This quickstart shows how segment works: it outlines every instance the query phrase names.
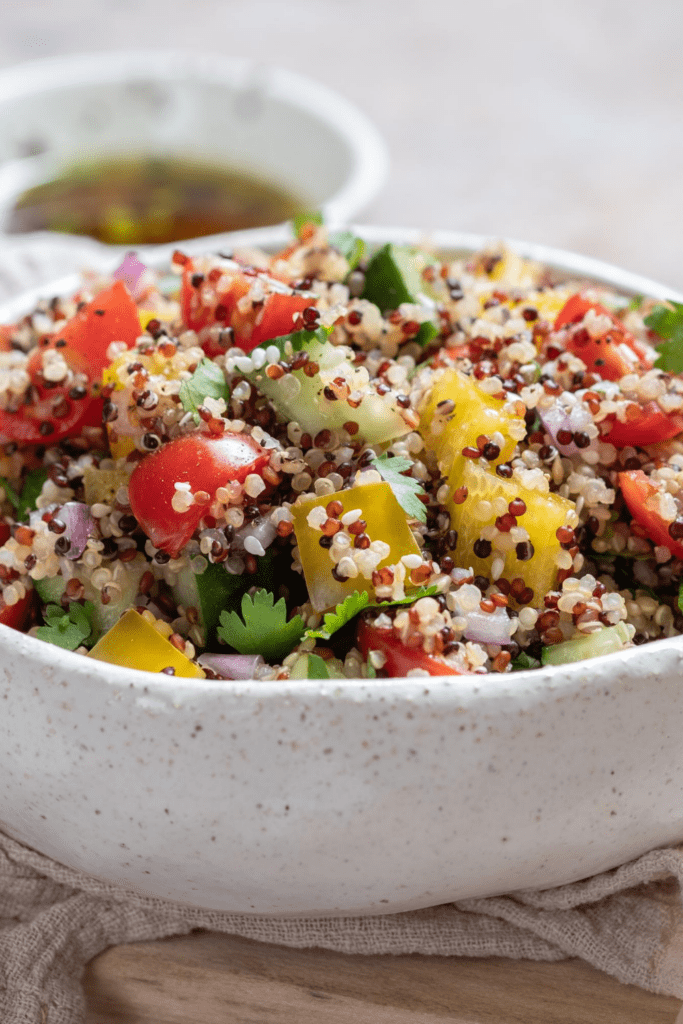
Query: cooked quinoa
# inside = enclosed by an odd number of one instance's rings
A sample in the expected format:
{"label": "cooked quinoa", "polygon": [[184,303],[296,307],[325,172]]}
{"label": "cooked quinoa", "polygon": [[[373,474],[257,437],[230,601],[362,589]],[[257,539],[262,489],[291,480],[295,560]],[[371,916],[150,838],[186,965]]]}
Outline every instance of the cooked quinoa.
{"label": "cooked quinoa", "polygon": [[465,257],[387,246],[373,254],[351,236],[308,223],[285,250],[273,255],[251,249],[192,258],[177,251],[170,268],[157,274],[129,255],[110,280],[87,275],[77,296],[42,303],[20,322],[0,329],[0,585],[0,622],[87,656],[173,675],[268,679],[497,673],[596,656],[683,632],[679,593],[683,564],[683,377],[662,368],[650,320],[658,305],[588,280],[568,280],[499,246]]}

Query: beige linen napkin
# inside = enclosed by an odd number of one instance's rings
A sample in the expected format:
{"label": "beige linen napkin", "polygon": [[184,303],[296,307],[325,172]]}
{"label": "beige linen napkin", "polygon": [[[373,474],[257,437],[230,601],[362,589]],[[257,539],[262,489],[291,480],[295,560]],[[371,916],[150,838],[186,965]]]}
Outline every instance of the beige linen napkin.
{"label": "beige linen napkin", "polygon": [[383,916],[284,920],[196,909],[117,888],[57,863],[0,833],[0,1019],[5,1024],[79,1024],[85,1016],[80,982],[85,963],[110,946],[207,929],[298,948],[315,947],[356,954],[424,954],[450,956],[501,956],[551,961],[577,956],[621,981],[655,992],[683,998],[683,846],[656,850],[628,864],[585,881],[542,892],[522,892],[498,897],[464,900],[423,910]]}

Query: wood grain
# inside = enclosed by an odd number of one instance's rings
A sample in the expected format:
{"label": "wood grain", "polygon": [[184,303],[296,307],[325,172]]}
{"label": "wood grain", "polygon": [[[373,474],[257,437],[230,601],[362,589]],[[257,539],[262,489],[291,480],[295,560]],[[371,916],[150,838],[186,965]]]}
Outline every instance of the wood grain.
{"label": "wood grain", "polygon": [[84,982],[88,1003],[87,1024],[437,1024],[446,1020],[458,1024],[676,1024],[681,1000],[650,994],[615,981],[576,960],[550,964],[525,961],[407,956],[353,956],[314,949],[296,950],[203,931],[184,937],[114,947],[98,957],[87,968]]}

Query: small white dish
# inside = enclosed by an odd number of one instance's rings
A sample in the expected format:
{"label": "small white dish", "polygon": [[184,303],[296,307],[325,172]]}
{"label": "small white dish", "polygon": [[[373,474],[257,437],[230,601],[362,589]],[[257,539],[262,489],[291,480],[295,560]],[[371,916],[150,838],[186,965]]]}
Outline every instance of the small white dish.
{"label": "small white dish", "polygon": [[8,213],[21,192],[54,177],[76,162],[116,155],[149,155],[192,158],[241,170],[278,185],[304,200],[308,209],[321,209],[328,222],[348,221],[363,211],[384,184],[388,169],[388,149],[367,117],[348,101],[317,82],[287,70],[264,66],[246,59],[178,51],[133,50],[51,58],[19,65],[0,71],[0,235],[7,230]]}

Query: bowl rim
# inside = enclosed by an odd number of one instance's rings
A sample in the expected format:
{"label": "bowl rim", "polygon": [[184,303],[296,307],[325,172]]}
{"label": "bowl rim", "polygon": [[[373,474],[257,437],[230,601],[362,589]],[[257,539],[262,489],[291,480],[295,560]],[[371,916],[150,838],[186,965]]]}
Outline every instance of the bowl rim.
{"label": "bowl rim", "polygon": [[248,58],[172,48],[158,49],[123,49],[39,58],[22,62],[0,70],[0,107],[20,98],[62,87],[138,78],[165,81],[192,79],[226,85],[245,92],[260,87],[274,100],[287,103],[304,111],[333,130],[347,148],[351,158],[351,166],[346,182],[321,206],[327,220],[347,220],[359,214],[378,194],[388,178],[390,159],[387,145],[372,121],[360,108],[325,84],[294,71]]}
{"label": "bowl rim", "polygon": [[[266,698],[312,694],[352,697],[364,691],[381,696],[391,688],[392,696],[412,697],[427,686],[431,697],[482,692],[491,697],[508,692],[512,684],[518,696],[553,688],[552,680],[574,687],[586,676],[586,666],[620,665],[645,656],[648,648],[680,658],[683,654],[683,636],[664,638],[627,650],[565,665],[550,665],[514,673],[514,684],[510,673],[454,676],[398,677],[378,681],[369,679],[292,680],[272,681],[197,680],[164,676],[144,670],[125,668],[63,650],[56,662],[55,647],[0,623],[0,661],[4,653],[22,659],[29,657],[42,669],[53,673],[56,664],[62,666],[73,676],[96,678],[114,691],[129,690],[134,694],[151,690],[172,699],[220,693],[236,696],[253,695]],[[683,293],[595,258],[531,242],[446,230],[426,232],[419,229],[368,225],[344,225],[370,243],[418,244],[427,242],[440,251],[475,252],[493,243],[503,243],[520,255],[538,261],[558,271],[567,272],[618,288],[623,292],[683,302]],[[254,245],[276,248],[291,240],[291,230],[286,224],[200,238],[184,243],[154,247],[139,247],[136,251],[155,267],[163,266],[178,245],[190,255],[210,251],[213,246],[226,250]],[[73,274],[27,290],[12,300],[0,303],[0,322],[22,315],[41,298],[76,290],[81,275]],[[126,248],[88,243],[91,252],[101,251],[97,270],[113,270]],[[25,239],[39,245],[40,233]]]}

